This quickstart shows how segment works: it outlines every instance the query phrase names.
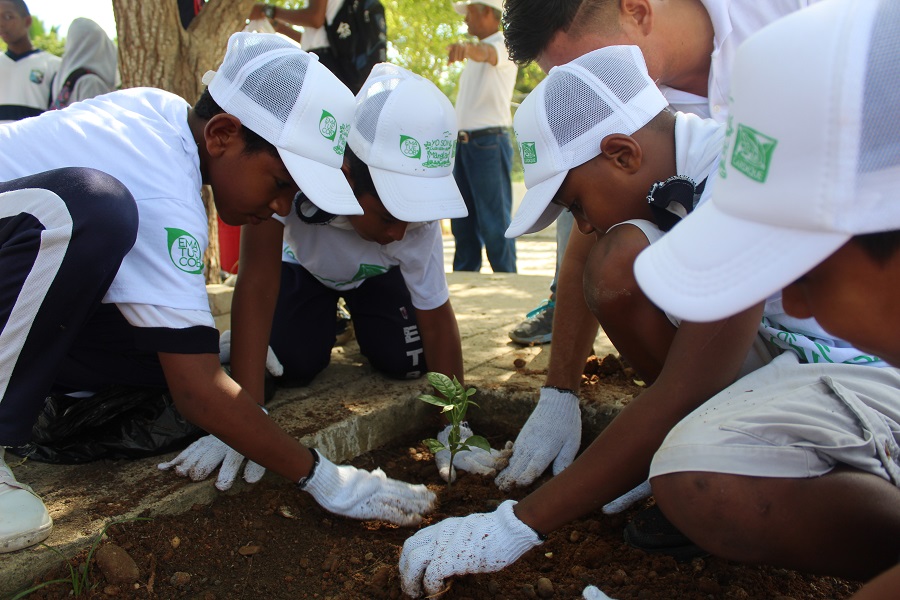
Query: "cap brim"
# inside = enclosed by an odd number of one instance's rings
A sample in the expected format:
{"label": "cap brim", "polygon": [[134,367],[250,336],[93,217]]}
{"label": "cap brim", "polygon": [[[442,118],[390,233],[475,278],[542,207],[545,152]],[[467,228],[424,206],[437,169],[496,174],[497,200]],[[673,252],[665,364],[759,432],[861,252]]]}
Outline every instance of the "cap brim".
{"label": "cap brim", "polygon": [[505,237],[514,238],[524,234],[537,232],[547,227],[554,222],[565,208],[551,203],[567,175],[569,171],[563,171],[528,189],[511,222],[505,233]]}
{"label": "cap brim", "polygon": [[452,4],[454,9],[458,14],[465,16],[467,11],[468,2],[456,2]]}
{"label": "cap brim", "polygon": [[636,280],[650,300],[667,312],[688,321],[705,322],[720,320],[743,311],[784,288],[828,257],[849,239],[850,235],[783,228],[738,218],[720,211],[712,201],[702,205],[659,240],[640,254],[635,263]]}
{"label": "cap brim", "polygon": [[340,168],[328,166],[319,162],[278,148],[278,152],[289,172],[303,193],[319,208],[327,212],[337,215],[361,215],[364,211],[357,201],[349,184]]}
{"label": "cap brim", "polygon": [[423,177],[404,174],[369,166],[369,170],[381,201],[393,217],[406,222],[422,222],[450,218],[462,218],[468,215],[465,203],[452,174],[441,177]]}

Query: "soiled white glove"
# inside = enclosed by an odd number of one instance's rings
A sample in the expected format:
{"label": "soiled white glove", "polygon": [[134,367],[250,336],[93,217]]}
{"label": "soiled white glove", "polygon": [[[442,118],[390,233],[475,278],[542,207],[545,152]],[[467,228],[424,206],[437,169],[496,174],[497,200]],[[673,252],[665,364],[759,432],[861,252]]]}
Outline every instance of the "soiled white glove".
{"label": "soiled white glove", "polygon": [[433,508],[436,498],[435,494],[422,485],[415,485],[388,478],[380,468],[370,472],[347,465],[337,466],[313,449],[318,459],[311,473],[300,485],[302,489],[310,493],[322,507],[336,514],[357,519],[378,519],[405,526],[418,524],[422,520],[422,516]]}
{"label": "soiled white glove", "polygon": [[419,597],[424,593],[431,597],[443,590],[444,580],[454,575],[491,572],[497,571],[514,562],[527,551],[542,543],[536,532],[517,518],[513,512],[514,500],[506,500],[492,513],[475,514],[462,518],[449,518],[419,531],[404,543],[399,565],[402,589],[408,596]]}
{"label": "soiled white glove", "polygon": [[[231,330],[226,330],[220,335],[219,346],[220,350],[219,357],[222,364],[230,363],[231,341]],[[283,373],[283,366],[277,358],[271,347],[267,347],[266,368],[269,373],[275,377],[280,377]]]}
{"label": "soiled white glove", "polygon": [[[435,453],[435,461],[441,477],[447,482],[449,477],[455,482],[457,470],[464,471],[484,476],[493,477],[509,463],[509,458],[513,450],[513,443],[508,441],[502,449],[496,450],[492,448],[489,452],[477,447],[459,452],[454,456],[452,474],[450,467],[450,450],[443,450]],[[437,436],[438,441],[447,446],[449,445],[449,434],[452,426],[448,425]],[[460,441],[465,442],[473,433],[466,423],[461,423],[460,428]]]}
{"label": "soiled white glove", "polygon": [[592,585],[586,587],[583,591],[583,600],[613,600],[603,592],[596,587]]}
{"label": "soiled white glove", "polygon": [[[222,491],[226,491],[231,487],[245,457],[233,449],[213,435],[207,435],[197,440],[180,453],[177,457],[170,461],[159,464],[158,469],[167,470],[174,466],[177,474],[183,476],[187,476],[194,481],[200,481],[206,478],[217,466],[221,465],[215,487]],[[249,483],[254,483],[260,480],[265,472],[265,468],[252,461],[248,461],[243,474],[244,480]]]}
{"label": "soiled white glove", "polygon": [[649,481],[645,481],[630,491],[603,506],[602,511],[605,514],[615,514],[620,513],[639,501],[647,498],[652,495],[652,490]]}
{"label": "soiled white glove", "polygon": [[538,403],[516,439],[508,467],[499,474],[494,482],[503,490],[508,490],[515,486],[527,486],[540,476],[552,462],[554,476],[558,474],[572,463],[580,445],[581,439],[581,415],[577,396],[571,392],[542,386]]}

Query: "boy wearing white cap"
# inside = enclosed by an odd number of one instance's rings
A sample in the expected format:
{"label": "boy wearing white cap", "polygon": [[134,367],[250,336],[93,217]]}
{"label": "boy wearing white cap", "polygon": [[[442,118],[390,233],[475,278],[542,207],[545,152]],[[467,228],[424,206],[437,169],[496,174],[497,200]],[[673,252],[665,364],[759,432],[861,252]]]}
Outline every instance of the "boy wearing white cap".
{"label": "boy wearing white cap", "polygon": [[[780,311],[771,306],[761,327],[761,308],[710,323],[677,323],[642,296],[629,297],[633,312],[619,315],[621,329],[631,329],[631,339],[613,339],[615,344],[659,361],[634,362],[628,352],[622,351],[650,385],[628,405],[573,464],[521,502],[505,502],[496,513],[443,522],[419,532],[405,543],[400,573],[407,593],[434,592],[448,575],[498,570],[541,542],[543,535],[612,501],[645,479],[651,457],[669,431],[687,414],[733,382],[740,375],[757,369],[768,372],[764,364],[780,351],[793,350],[807,360],[877,361],[807,324],[804,334],[783,328]],[[724,126],[689,114],[668,112],[663,96],[648,75],[638,47],[612,46],[590,53],[552,71],[521,104],[514,121],[524,163],[527,192],[509,230],[512,236],[546,227],[565,209],[571,210],[582,233],[601,235],[612,228],[627,228],[627,239],[638,248],[665,238],[665,230],[682,227],[680,220],[709,195],[711,176],[715,174]],[[633,264],[617,262],[586,273],[586,291],[594,288],[588,282],[616,276],[615,269],[631,269]],[[685,558],[698,549],[688,543],[676,550]],[[612,316],[596,311],[601,327]],[[586,302],[593,309],[598,300],[588,292]],[[608,513],[621,508],[622,502],[604,508]],[[481,535],[498,528],[490,538]]]}
{"label": "boy wearing white cap", "polygon": [[[701,321],[721,318],[781,295],[784,308],[799,321],[813,316],[827,329],[900,366],[896,301],[900,283],[898,260],[900,145],[898,80],[900,11],[896,2],[833,0],[767,28],[740,48],[735,66],[729,132],[713,197],[667,237],[640,255],[635,265],[637,280],[653,301],[683,318]],[[859,369],[840,364],[799,364],[790,353],[778,357],[764,380],[752,373],[687,417],[669,434],[652,461],[650,475],[657,501],[673,523],[707,549],[732,559],[772,563],[864,580],[897,563],[900,544],[900,369]],[[859,597],[896,597],[899,574],[897,570]]]}
{"label": "boy wearing white cap", "polygon": [[[725,122],[727,115],[727,96],[735,50],[741,42],[767,24],[813,3],[817,0],[617,0],[505,0],[504,31],[511,58],[521,65],[535,60],[545,72],[595,49],[611,45],[637,45],[643,51],[650,75],[673,109]],[[537,406],[516,441],[508,472],[502,478],[507,484],[528,485],[551,464],[556,474],[572,462],[575,450],[566,445],[568,439],[581,437],[580,421],[562,417],[578,412],[578,393],[585,360],[597,335],[596,321],[584,302],[583,276],[588,258],[616,258],[616,245],[621,252],[628,248],[617,239],[623,228],[599,240],[573,232],[563,258],[558,256],[556,282],[551,291],[559,317],[554,316],[553,333],[566,342],[552,347],[546,383]],[[604,289],[595,291],[597,300],[604,300],[612,310],[620,310],[631,294],[639,289],[630,270],[619,270],[619,277],[602,283]],[[543,312],[522,323],[523,329],[540,328]],[[614,319],[603,332],[609,336],[629,335],[629,330],[618,331]],[[562,219],[557,222],[557,237],[566,226]],[[607,247],[591,252],[596,242]]]}
{"label": "boy wearing white cap", "polygon": [[[358,94],[343,170],[364,211],[362,215],[337,216],[318,200],[299,193],[290,214],[251,230],[242,245],[242,292],[236,292],[233,311],[240,318],[233,329],[232,370],[239,382],[261,394],[265,344],[269,343],[284,368],[283,380],[306,383],[329,364],[335,337],[332,314],[338,297],[344,298],[352,315],[359,348],[375,369],[393,378],[417,378],[428,370],[463,379],[461,342],[445,276],[439,219],[466,216],[466,207],[452,175],[456,145],[456,124],[452,104],[434,84],[400,67],[384,63],[375,66]],[[493,476],[504,464],[509,450],[491,453],[479,449],[462,456],[461,469]],[[449,458],[439,454],[436,461],[443,477],[449,477]]]}
{"label": "boy wearing white cap", "polygon": [[[416,523],[435,498],[426,488],[386,479],[383,473],[336,466],[283,432],[260,408],[261,396],[242,389],[222,371],[218,357],[218,337],[208,305],[201,260],[206,244],[207,218],[200,195],[201,184],[212,185],[219,214],[230,224],[255,224],[288,213],[299,183],[311,197],[338,214],[362,212],[339,168],[354,104],[351,93],[309,55],[277,36],[240,33],[231,37],[222,67],[203,78],[209,87],[194,108],[175,95],[148,88],[123,90],[0,128],[0,255],[5,293],[0,300],[0,447],[24,445],[46,396],[52,391],[94,391],[117,384],[168,386],[180,414],[211,434],[209,453],[225,457],[229,446],[299,484],[325,508],[346,516],[386,518],[400,524]],[[0,551],[11,551],[37,543],[49,535],[53,524],[40,498],[16,479],[0,454]]]}

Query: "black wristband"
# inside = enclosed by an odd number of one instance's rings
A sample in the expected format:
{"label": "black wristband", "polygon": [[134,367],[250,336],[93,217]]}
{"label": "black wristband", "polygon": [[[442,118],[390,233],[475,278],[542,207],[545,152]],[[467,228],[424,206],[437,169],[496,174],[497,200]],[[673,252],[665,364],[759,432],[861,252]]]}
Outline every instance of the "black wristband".
{"label": "black wristband", "polygon": [[266,18],[271,20],[275,18],[276,7],[272,5],[264,5],[263,12]]}
{"label": "black wristband", "polygon": [[315,471],[320,461],[319,455],[317,451],[311,448],[308,448],[311,454],[313,459],[313,463],[307,475],[301,478],[297,483],[297,487],[301,490],[305,490],[308,483],[315,473]]}
{"label": "black wristband", "polygon": [[576,391],[570,389],[562,388],[556,386],[552,386],[546,385],[541,387],[551,389],[564,393],[569,393],[577,397],[578,395]]}

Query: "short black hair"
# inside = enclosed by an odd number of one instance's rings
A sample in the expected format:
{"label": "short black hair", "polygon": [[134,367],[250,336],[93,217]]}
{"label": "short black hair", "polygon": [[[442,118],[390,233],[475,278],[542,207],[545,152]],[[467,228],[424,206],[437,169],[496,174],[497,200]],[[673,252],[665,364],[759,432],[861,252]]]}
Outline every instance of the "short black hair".
{"label": "short black hair", "polygon": [[[265,152],[277,156],[278,152],[275,146],[263,138],[246,126],[242,126],[241,130],[245,145],[244,154],[251,154]],[[206,89],[195,104],[193,108],[196,115],[205,120],[210,120],[214,115],[226,113],[223,109],[219,106],[213,98],[208,89]]]}
{"label": "short black hair", "polygon": [[24,0],[5,0],[12,4],[17,12],[24,17],[30,16],[30,12]]}
{"label": "short black hair", "polygon": [[367,165],[359,158],[355,154],[347,144],[345,151],[345,156],[348,161],[350,176],[353,181],[353,190],[355,195],[358,196],[363,193],[368,193],[378,198],[379,196]]}
{"label": "short black hair", "polygon": [[889,231],[857,235],[851,238],[851,242],[855,243],[871,258],[880,265],[885,265],[900,249],[900,230]]}
{"label": "short black hair", "polygon": [[526,65],[537,59],[547,45],[550,39],[557,31],[569,29],[584,0],[506,0],[502,20],[506,45],[510,59],[520,66]]}

